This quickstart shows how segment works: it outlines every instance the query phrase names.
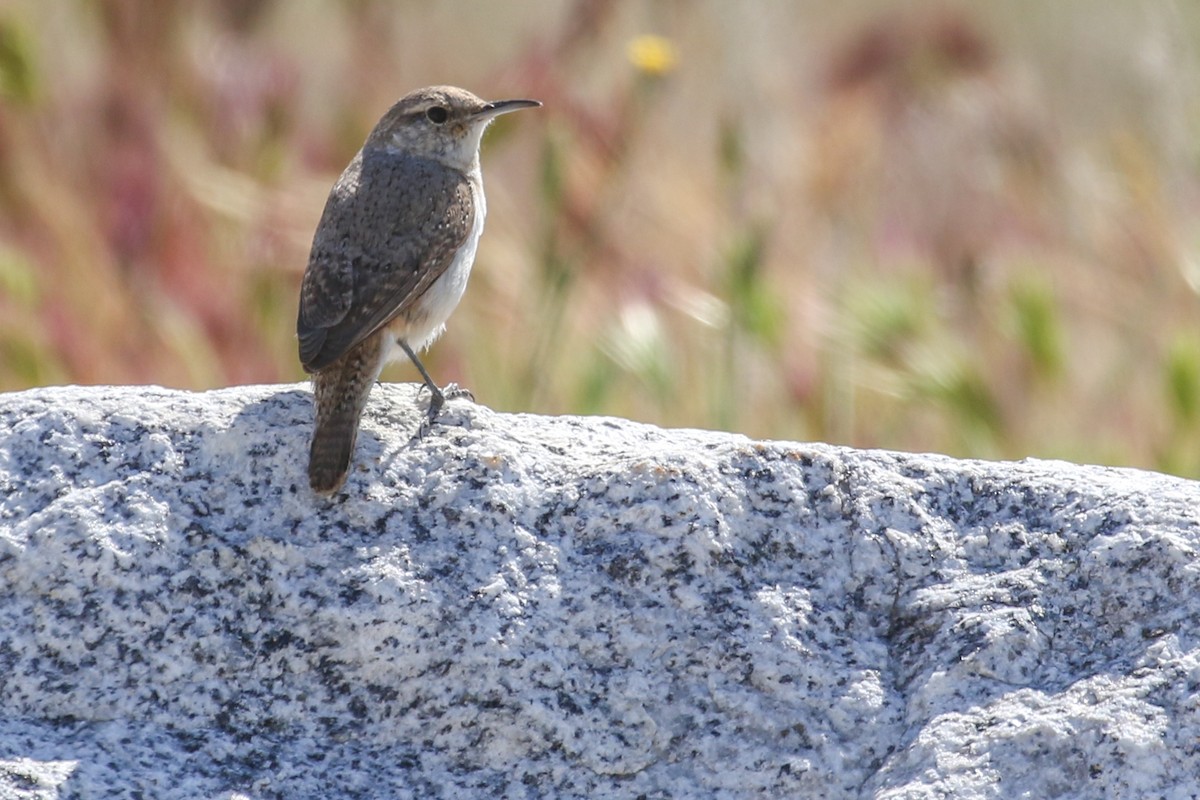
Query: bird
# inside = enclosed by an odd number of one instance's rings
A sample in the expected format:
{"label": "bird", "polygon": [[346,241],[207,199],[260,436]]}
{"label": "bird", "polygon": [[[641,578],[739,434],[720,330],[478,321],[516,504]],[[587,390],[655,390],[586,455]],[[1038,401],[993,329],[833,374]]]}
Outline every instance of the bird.
{"label": "bird", "polygon": [[385,363],[406,355],[417,368],[431,396],[427,417],[418,436],[435,422],[447,398],[471,395],[453,384],[441,389],[417,356],[443,333],[445,324],[464,293],[484,225],[486,206],[479,158],[480,140],[489,123],[503,113],[542,106],[539,101],[524,99],[486,101],[465,90],[450,86],[433,86],[412,91],[393,104],[369,133],[365,142],[333,186],[316,229],[301,286],[297,322],[299,358],[304,370],[312,375],[315,415],[308,469],[310,488],[319,495],[332,495],[344,485],[353,454],[362,410]]}

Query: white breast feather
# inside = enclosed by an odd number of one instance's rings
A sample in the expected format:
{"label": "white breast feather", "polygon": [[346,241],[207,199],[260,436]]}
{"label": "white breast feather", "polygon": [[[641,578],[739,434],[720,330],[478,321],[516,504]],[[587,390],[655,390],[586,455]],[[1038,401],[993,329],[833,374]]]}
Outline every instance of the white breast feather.
{"label": "white breast feather", "polygon": [[[484,226],[486,207],[481,181],[473,180],[470,183],[475,205],[475,214],[472,228],[451,264],[438,280],[433,283],[419,302],[423,315],[417,315],[407,327],[405,337],[410,346],[418,352],[427,348],[443,333],[446,321],[459,303],[465,291],[475,257],[479,240]],[[403,351],[397,347],[388,352],[389,357],[403,357]]]}

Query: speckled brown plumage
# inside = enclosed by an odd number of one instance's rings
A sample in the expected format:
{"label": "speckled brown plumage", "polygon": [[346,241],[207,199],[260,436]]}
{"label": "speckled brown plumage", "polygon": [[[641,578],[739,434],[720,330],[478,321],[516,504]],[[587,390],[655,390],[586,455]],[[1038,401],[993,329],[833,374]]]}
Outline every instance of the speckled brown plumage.
{"label": "speckled brown plumage", "polygon": [[397,350],[407,355],[419,369],[431,393],[429,420],[434,421],[446,397],[426,372],[415,353],[435,340],[465,288],[486,211],[477,150],[484,127],[499,113],[540,104],[533,101],[488,102],[455,87],[431,87],[406,95],[386,113],[333,187],[317,229],[301,289],[297,328],[300,361],[314,377],[315,425],[309,465],[310,486],[323,495],[337,490],[344,482],[354,448],[359,420],[372,386],[385,363]]}
{"label": "speckled brown plumage", "polygon": [[307,371],[320,372],[394,317],[414,312],[416,302],[436,279],[441,277],[473,227],[474,211],[468,179],[464,174],[426,158],[376,148],[359,152],[332,190],[316,234],[302,286],[298,330],[301,362]]}

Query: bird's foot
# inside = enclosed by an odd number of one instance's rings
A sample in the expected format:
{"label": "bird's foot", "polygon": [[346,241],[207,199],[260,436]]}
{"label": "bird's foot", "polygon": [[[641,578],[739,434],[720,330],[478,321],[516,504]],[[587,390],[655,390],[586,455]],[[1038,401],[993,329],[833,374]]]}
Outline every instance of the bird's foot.
{"label": "bird's foot", "polygon": [[454,383],[451,383],[444,387],[441,391],[445,399],[456,399],[465,398],[474,403],[474,397],[472,392],[464,387],[461,387]]}
{"label": "bird's foot", "polygon": [[427,383],[421,388],[428,388],[431,394],[429,409],[426,418],[422,423],[417,434],[417,438],[422,438],[429,432],[439,416],[447,399],[467,398],[473,402],[475,398],[470,391],[451,382],[443,389]]}

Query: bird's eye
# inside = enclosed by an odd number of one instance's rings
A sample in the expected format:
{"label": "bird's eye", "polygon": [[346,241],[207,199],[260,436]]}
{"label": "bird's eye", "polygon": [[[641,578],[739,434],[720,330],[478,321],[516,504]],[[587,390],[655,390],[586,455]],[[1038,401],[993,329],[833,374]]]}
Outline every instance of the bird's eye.
{"label": "bird's eye", "polygon": [[448,112],[446,108],[439,106],[433,106],[426,111],[426,115],[429,120],[435,124],[439,125],[445,123],[448,117]]}

